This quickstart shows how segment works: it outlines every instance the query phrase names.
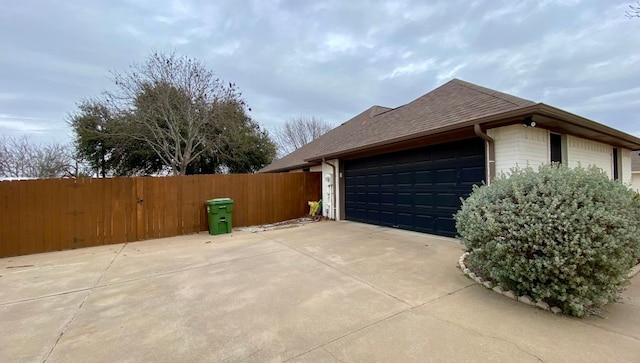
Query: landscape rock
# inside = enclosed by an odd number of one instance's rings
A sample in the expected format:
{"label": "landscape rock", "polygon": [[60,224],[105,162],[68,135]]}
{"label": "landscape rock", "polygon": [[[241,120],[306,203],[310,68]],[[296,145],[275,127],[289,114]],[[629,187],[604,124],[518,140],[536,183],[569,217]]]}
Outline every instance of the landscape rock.
{"label": "landscape rock", "polygon": [[502,294],[504,293],[504,291],[502,287],[498,285],[498,286],[493,287],[493,289],[492,290],[497,293]]}
{"label": "landscape rock", "polygon": [[492,282],[490,281],[485,281],[483,284],[486,288],[491,289],[493,286]]}
{"label": "landscape rock", "polygon": [[535,304],[538,308],[549,311],[550,309],[549,305],[545,302],[541,301],[539,301]]}
{"label": "landscape rock", "polygon": [[562,312],[563,311],[559,308],[555,306],[550,308],[551,312],[555,313],[553,314],[558,314]]}
{"label": "landscape rock", "polygon": [[523,295],[518,297],[518,301],[519,301],[526,304],[532,305],[533,303],[533,302],[532,298],[526,295]]}
{"label": "landscape rock", "polygon": [[504,295],[512,299],[518,300],[517,299],[517,298],[514,292],[510,290],[506,292],[505,291]]}

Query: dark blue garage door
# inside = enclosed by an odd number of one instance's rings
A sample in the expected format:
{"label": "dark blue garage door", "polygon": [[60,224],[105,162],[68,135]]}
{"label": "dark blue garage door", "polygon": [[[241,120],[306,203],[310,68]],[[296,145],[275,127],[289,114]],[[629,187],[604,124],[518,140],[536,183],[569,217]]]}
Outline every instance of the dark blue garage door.
{"label": "dark blue garage door", "polygon": [[456,233],[453,215],[461,205],[460,199],[468,196],[474,184],[481,184],[485,177],[485,148],[483,139],[476,138],[359,159],[345,161],[345,218],[349,220],[416,231],[454,237]]}

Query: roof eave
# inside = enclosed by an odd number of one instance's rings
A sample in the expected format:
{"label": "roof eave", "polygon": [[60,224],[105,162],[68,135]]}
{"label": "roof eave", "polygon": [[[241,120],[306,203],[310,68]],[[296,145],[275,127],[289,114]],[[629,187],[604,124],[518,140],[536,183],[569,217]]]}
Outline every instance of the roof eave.
{"label": "roof eave", "polygon": [[486,116],[438,128],[433,129],[418,133],[363,146],[339,152],[320,155],[304,160],[309,162],[320,161],[323,159],[334,159],[357,152],[365,151],[388,145],[400,143],[427,136],[434,134],[444,133],[473,126],[475,124],[487,124],[487,123],[520,117],[534,113],[540,104],[527,106],[513,110]]}
{"label": "roof eave", "polygon": [[522,117],[536,114],[555,118],[582,128],[585,128],[623,141],[620,145],[634,150],[640,150],[640,138],[634,136],[585,118],[542,103],[538,103],[530,106],[526,106],[513,110],[490,115],[414,134],[337,152],[318,155],[304,160],[308,162],[319,162],[323,159],[336,159],[351,154],[378,148],[385,146],[404,142],[434,134],[445,133],[479,124],[485,128],[495,125],[499,123],[502,125],[520,123],[518,119]]}
{"label": "roof eave", "polygon": [[583,128],[585,128],[614,138],[622,141],[620,146],[626,147],[632,150],[640,150],[640,138],[634,136],[613,128],[596,122],[563,110],[541,103],[539,105],[539,114],[561,120]]}
{"label": "roof eave", "polygon": [[288,165],[286,166],[273,169],[264,171],[258,171],[261,173],[270,173],[289,172],[293,170],[306,168],[319,165],[319,163],[311,162],[307,162],[305,163],[293,165]]}

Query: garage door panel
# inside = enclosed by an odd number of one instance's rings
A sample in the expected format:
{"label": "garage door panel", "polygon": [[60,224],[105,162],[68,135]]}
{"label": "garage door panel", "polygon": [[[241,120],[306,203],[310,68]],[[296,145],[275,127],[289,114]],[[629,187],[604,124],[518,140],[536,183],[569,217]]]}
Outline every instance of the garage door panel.
{"label": "garage door panel", "polygon": [[415,216],[414,214],[404,213],[398,213],[397,215],[396,224],[396,228],[409,229],[411,229],[415,224]]}
{"label": "garage door panel", "polygon": [[393,227],[396,223],[396,215],[394,212],[388,211],[382,211],[381,213],[381,217],[382,225],[389,226]]}
{"label": "garage door panel", "polygon": [[383,186],[393,186],[394,184],[394,174],[392,173],[385,173],[380,175],[380,185]]}
{"label": "garage door panel", "polygon": [[457,210],[460,204],[460,198],[458,194],[450,193],[437,193],[435,199],[435,206],[440,209],[445,208],[453,208]]}
{"label": "garage door panel", "polygon": [[435,183],[438,184],[442,184],[455,185],[457,181],[457,170],[453,169],[440,169],[435,172]]}
{"label": "garage door panel", "polygon": [[395,194],[392,192],[385,192],[381,193],[381,205],[386,205],[391,206],[395,204]]}
{"label": "garage door panel", "polygon": [[415,172],[415,178],[414,176],[415,184],[416,186],[425,185],[429,185],[433,184],[435,179],[433,171],[429,170],[420,170]]}
{"label": "garage door panel", "polygon": [[435,225],[437,229],[436,228],[435,234],[448,234],[450,230],[451,231],[455,231],[455,220],[451,217],[442,216],[437,218],[437,221]]}
{"label": "garage door panel", "polygon": [[460,207],[460,198],[468,196],[472,189],[472,184],[481,184],[485,176],[484,153],[484,141],[478,138],[360,159],[345,161],[345,219],[449,236],[455,235],[455,223],[452,216]]}
{"label": "garage door panel", "polygon": [[466,185],[477,183],[478,180],[482,180],[484,178],[485,168],[476,166],[474,167],[465,167],[460,169],[459,183]]}
{"label": "garage door panel", "polygon": [[400,192],[396,194],[396,203],[398,207],[403,208],[412,207],[414,202],[414,199],[412,193]]}
{"label": "garage door panel", "polygon": [[428,233],[432,233],[436,232],[434,228],[436,217],[431,215],[417,214],[415,216],[415,230],[419,232]]}

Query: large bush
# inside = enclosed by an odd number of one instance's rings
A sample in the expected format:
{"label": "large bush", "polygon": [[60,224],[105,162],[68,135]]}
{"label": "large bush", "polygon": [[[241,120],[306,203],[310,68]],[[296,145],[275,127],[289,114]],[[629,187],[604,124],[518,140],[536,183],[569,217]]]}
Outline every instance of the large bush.
{"label": "large bush", "polygon": [[556,164],[540,166],[537,172],[530,168],[512,170],[510,177],[503,175],[488,186],[475,187],[473,192],[463,203],[461,209],[455,216],[458,235],[471,253],[467,260],[476,272],[521,295],[525,294],[559,307],[569,314],[582,317],[588,309],[602,306],[614,300],[627,282],[629,269],[637,262],[640,255],[640,197],[620,182],[613,181],[599,169],[569,168]]}

